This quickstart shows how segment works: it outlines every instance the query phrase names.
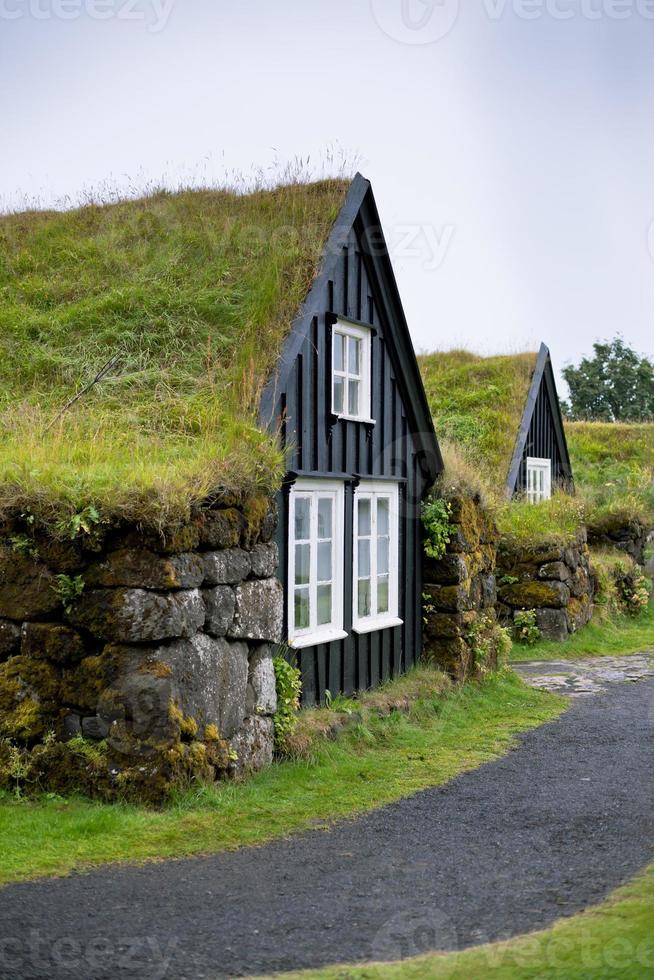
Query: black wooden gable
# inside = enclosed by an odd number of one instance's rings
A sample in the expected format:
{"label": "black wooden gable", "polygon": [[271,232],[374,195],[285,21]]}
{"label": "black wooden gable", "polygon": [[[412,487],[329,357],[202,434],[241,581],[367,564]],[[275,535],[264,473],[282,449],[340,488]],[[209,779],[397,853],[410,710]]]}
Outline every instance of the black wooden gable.
{"label": "black wooden gable", "polygon": [[[378,459],[392,452],[392,444],[404,434],[393,429],[393,403],[401,400],[426,479],[432,484],[444,467],[414,350],[385,241],[370,182],[358,173],[353,181],[325,248],[321,267],[286,340],[276,369],[263,393],[260,408],[260,422],[267,426],[282,425],[294,410],[295,435],[299,442],[295,470],[334,472],[339,455],[338,436],[328,431],[331,454],[321,456],[317,430],[324,414],[330,426],[331,374],[331,350],[323,326],[341,317],[373,328],[373,376],[376,363],[384,370],[385,356],[389,358],[381,394],[382,413],[372,431],[365,434],[368,455]],[[299,383],[304,390],[291,391],[299,357],[312,360],[309,385]],[[295,405],[288,404],[291,393],[298,400]],[[309,458],[309,443],[313,445],[313,458]]]}
{"label": "black wooden gable", "polygon": [[[423,386],[369,182],[358,174],[352,183],[324,251],[322,265],[286,340],[275,372],[263,394],[260,409],[261,423],[278,430],[286,453],[287,479],[280,495],[280,522],[277,539],[280,553],[279,577],[287,585],[288,571],[288,494],[295,479],[330,478],[343,482],[345,519],[343,627],[347,637],[296,650],[305,704],[324,701],[326,690],[351,694],[404,671],[419,659],[422,647],[422,547],[421,501],[443,467]],[[398,583],[400,624],[369,633],[353,631],[353,515],[355,486],[365,480],[392,480],[398,485],[399,509]],[[374,423],[340,418],[332,413],[332,330],[338,318],[370,329],[371,363],[371,414]]]}
{"label": "black wooden gable", "polygon": [[509,497],[526,490],[527,457],[548,458],[552,463],[552,483],[571,491],[574,487],[571,465],[552,363],[549,350],[545,344],[541,344],[509,471],[506,488]]}

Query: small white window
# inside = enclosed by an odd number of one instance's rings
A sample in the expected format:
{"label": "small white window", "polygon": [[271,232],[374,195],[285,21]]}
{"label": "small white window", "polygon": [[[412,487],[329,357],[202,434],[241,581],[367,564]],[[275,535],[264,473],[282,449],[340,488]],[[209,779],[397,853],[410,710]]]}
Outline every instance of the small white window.
{"label": "small white window", "polygon": [[355,491],[354,509],[353,602],[353,630],[360,633],[401,625],[398,613],[399,493],[398,484],[374,482],[361,483]]}
{"label": "small white window", "polygon": [[288,608],[289,644],[294,647],[304,647],[343,638],[347,635],[343,630],[343,596],[344,516],[344,485],[336,481],[297,481],[290,493],[289,522],[289,571]]}
{"label": "small white window", "polygon": [[339,319],[333,327],[332,338],[332,412],[342,418],[359,421],[372,422],[371,413],[371,330]]}
{"label": "small white window", "polygon": [[538,503],[551,498],[551,460],[538,458],[527,457],[527,498],[530,503]]}

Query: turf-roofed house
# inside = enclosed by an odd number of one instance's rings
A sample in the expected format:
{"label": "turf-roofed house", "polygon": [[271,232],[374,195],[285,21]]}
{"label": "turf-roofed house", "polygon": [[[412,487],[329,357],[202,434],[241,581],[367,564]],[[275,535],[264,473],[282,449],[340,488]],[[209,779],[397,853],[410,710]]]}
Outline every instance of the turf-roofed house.
{"label": "turf-roofed house", "polygon": [[194,190],[62,212],[31,212],[0,218],[0,384],[2,439],[0,463],[0,774],[21,768],[30,784],[57,791],[80,788],[109,797],[132,793],[159,798],[193,774],[213,779],[222,772],[261,766],[272,758],[276,704],[274,654],[285,651],[300,662],[305,703],[323,701],[326,691],[353,693],[407,669],[421,655],[421,501],[443,466],[370,185],[359,175],[353,180],[296,184],[245,194]]}
{"label": "turf-roofed house", "polygon": [[574,487],[572,471],[549,349],[543,343],[537,353],[482,357],[466,351],[438,352],[421,356],[419,361],[431,409],[441,437],[460,447],[472,463],[498,487],[504,488],[507,497],[522,496],[534,504],[549,499],[556,488],[572,491]]}

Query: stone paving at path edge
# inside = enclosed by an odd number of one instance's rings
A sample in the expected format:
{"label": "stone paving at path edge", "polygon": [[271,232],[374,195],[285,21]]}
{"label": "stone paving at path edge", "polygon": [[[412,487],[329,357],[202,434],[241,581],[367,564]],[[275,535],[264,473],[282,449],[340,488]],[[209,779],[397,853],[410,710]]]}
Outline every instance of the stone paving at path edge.
{"label": "stone paving at path edge", "polygon": [[646,653],[619,657],[598,657],[574,660],[546,661],[537,661],[516,663],[511,666],[522,678],[530,686],[573,697],[593,695],[604,692],[611,684],[627,682],[637,682],[650,677],[654,677],[654,651]]}

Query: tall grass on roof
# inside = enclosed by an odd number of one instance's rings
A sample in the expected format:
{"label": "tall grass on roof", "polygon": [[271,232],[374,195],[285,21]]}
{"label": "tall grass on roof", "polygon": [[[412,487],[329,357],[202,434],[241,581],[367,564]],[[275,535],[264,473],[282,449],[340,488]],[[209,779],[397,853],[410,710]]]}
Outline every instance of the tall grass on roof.
{"label": "tall grass on roof", "polygon": [[491,474],[493,480],[506,481],[537,358],[536,353],[483,357],[463,349],[420,355],[419,363],[436,430],[439,436],[459,446],[471,464]]}
{"label": "tall grass on roof", "polygon": [[[318,269],[324,246],[349,186],[346,180],[326,180],[307,184],[298,182],[245,195],[224,190],[163,191],[144,198],[59,212],[27,212],[0,217],[0,509],[29,508],[47,516],[95,503],[102,512],[158,524],[185,519],[193,506],[221,488],[243,494],[278,485],[283,464],[275,437],[256,428],[257,403],[295,316]],[[114,356],[116,368],[52,424],[63,407]]]}

